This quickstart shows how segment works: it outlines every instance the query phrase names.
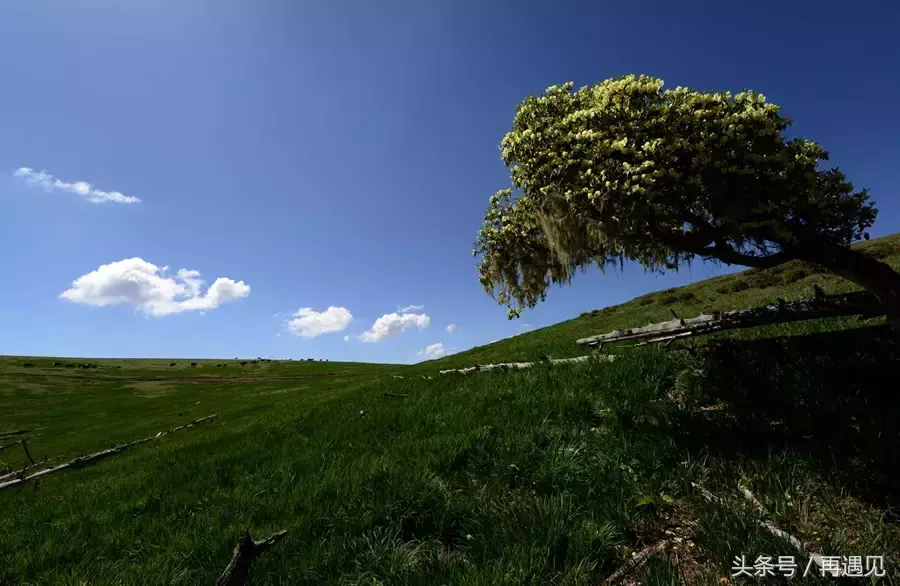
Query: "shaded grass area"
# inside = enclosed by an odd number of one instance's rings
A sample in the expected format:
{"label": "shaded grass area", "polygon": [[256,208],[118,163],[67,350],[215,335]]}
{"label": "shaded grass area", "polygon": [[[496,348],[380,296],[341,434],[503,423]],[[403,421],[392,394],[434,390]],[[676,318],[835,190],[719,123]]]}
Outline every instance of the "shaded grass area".
{"label": "shaded grass area", "polygon": [[747,340],[721,340],[704,352],[702,368],[717,399],[727,404],[733,416],[727,424],[716,427],[693,425],[694,433],[700,433],[700,442],[714,442],[721,450],[736,454],[764,456],[773,451],[802,452],[822,463],[821,473],[829,475],[871,502],[896,509],[900,504],[900,396],[897,392],[897,382],[900,378],[900,349],[897,342],[878,327],[866,328],[782,338]]}
{"label": "shaded grass area", "polygon": [[[862,372],[894,365],[893,355],[871,331],[858,331],[859,356],[843,353],[847,333],[825,334],[770,348],[779,342],[739,341],[687,354],[651,349],[624,352],[616,363],[537,368],[531,371],[397,380],[382,377],[339,392],[300,393],[282,403],[228,413],[214,422],[152,444],[96,466],[47,478],[37,485],[0,493],[0,583],[142,582],[210,583],[227,562],[238,531],[247,526],[260,536],[285,527],[289,536],[253,566],[253,583],[331,584],[412,583],[506,584],[596,584],[619,567],[634,551],[663,538],[672,527],[687,532],[695,583],[711,583],[729,575],[733,555],[786,555],[795,553],[756,524],[757,514],[733,497],[738,479],[749,483],[776,521],[818,550],[833,555],[887,555],[896,580],[900,536],[890,505],[892,462],[883,458],[853,459],[875,445],[884,457],[894,445],[878,444],[875,424],[846,437],[834,428],[864,417],[893,433],[887,379],[838,375],[842,365]],[[765,376],[746,379],[735,371],[743,386],[719,377],[737,356],[766,361]],[[660,556],[642,570],[652,583],[679,583],[684,567]],[[706,503],[691,485],[694,481],[729,500],[727,506]],[[774,410],[785,424],[782,434],[766,431]],[[265,387],[245,382],[240,392],[247,396]],[[822,449],[829,440],[841,458]],[[835,363],[825,370],[814,366],[818,360]],[[408,396],[385,398],[384,391]]]}

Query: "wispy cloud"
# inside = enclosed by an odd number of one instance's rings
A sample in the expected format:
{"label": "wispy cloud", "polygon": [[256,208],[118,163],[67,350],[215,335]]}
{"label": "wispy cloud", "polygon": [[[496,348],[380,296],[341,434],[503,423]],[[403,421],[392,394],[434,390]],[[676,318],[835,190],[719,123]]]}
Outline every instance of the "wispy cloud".
{"label": "wispy cloud", "polygon": [[31,168],[22,167],[13,172],[14,176],[24,178],[27,182],[39,185],[48,191],[63,191],[75,194],[85,198],[92,203],[101,203],[112,202],[126,204],[142,203],[139,198],[125,195],[116,191],[109,192],[94,188],[90,183],[83,181],[67,182],[59,179],[44,170],[37,171]]}
{"label": "wispy cloud", "polygon": [[447,333],[450,334],[454,333],[457,328],[457,324],[449,324],[446,328]]}
{"label": "wispy cloud", "polygon": [[403,307],[398,307],[397,312],[402,314],[405,313],[409,313],[423,310],[425,306],[423,305],[410,305]]}
{"label": "wispy cloud", "polygon": [[78,303],[96,306],[127,304],[133,305],[149,316],[157,317],[188,311],[201,311],[215,309],[220,305],[249,295],[250,287],[243,282],[219,277],[203,294],[202,289],[204,282],[196,270],[179,269],[174,276],[167,275],[168,267],[159,267],[140,258],[136,257],[103,265],[73,281],[71,288],[61,293],[59,297]]}
{"label": "wispy cloud", "polygon": [[395,336],[410,328],[415,327],[421,330],[429,326],[430,322],[430,317],[426,314],[402,313],[404,314],[393,313],[382,315],[377,319],[369,330],[360,335],[358,338],[364,342],[378,342],[386,338]]}

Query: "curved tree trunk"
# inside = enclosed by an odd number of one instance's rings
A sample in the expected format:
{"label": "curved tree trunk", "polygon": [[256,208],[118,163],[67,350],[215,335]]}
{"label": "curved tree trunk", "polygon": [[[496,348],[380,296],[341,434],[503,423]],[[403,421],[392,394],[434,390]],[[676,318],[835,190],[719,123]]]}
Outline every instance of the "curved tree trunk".
{"label": "curved tree trunk", "polygon": [[885,309],[888,320],[893,323],[894,330],[900,331],[900,274],[887,264],[857,250],[841,246],[819,237],[807,238],[785,245],[785,250],[791,253],[795,258],[816,264],[862,287],[875,295]]}

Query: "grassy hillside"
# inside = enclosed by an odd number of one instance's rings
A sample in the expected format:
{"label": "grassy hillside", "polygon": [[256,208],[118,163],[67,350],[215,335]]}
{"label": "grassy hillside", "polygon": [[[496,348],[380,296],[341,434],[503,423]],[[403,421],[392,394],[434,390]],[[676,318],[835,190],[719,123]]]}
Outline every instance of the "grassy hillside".
{"label": "grassy hillside", "polygon": [[[375,374],[396,371],[398,366],[331,362],[249,362],[242,367],[239,361],[176,361],[147,359],[140,360],[32,358],[0,357],[0,431],[31,429],[35,437],[29,442],[33,457],[52,456],[58,461],[104,448],[121,441],[148,436],[213,413],[228,420],[233,425],[257,421],[268,412],[292,408],[298,399],[304,407],[325,399],[330,400],[363,385]],[[4,463],[17,469],[26,463],[25,453],[21,449],[0,453],[0,474]],[[97,369],[65,368],[66,364],[86,364],[96,364]],[[52,367],[53,362],[62,362],[62,367]]]}
{"label": "grassy hillside", "polygon": [[[589,352],[573,343],[576,339],[613,330],[640,326],[672,319],[672,311],[684,319],[715,310],[743,309],[776,302],[779,297],[788,300],[811,296],[814,284],[821,286],[826,293],[832,294],[856,291],[858,287],[834,275],[820,272],[816,267],[799,262],[790,262],[774,268],[763,270],[754,269],[701,281],[684,287],[647,294],[626,303],[595,310],[574,319],[426,363],[433,367],[448,368],[496,362],[539,360],[542,355],[559,358],[583,355]],[[900,269],[900,233],[854,245],[858,248]],[[754,331],[749,334],[799,331],[794,324],[779,328]],[[831,320],[838,323],[818,327],[843,327],[856,320]]]}
{"label": "grassy hillside", "polygon": [[[195,368],[189,362],[92,360],[98,368],[69,369],[56,358],[8,358],[0,360],[0,432],[29,428],[31,454],[54,463],[215,413],[218,419],[140,446],[96,465],[51,475],[32,484],[0,491],[0,584],[212,583],[227,563],[238,532],[248,526],[256,538],[287,528],[287,537],[252,566],[252,584],[596,584],[622,566],[634,552],[665,539],[672,546],[634,574],[648,584],[715,583],[730,576],[733,556],[796,555],[802,574],[807,560],[759,526],[759,514],[740,497],[738,482],[746,484],[765,506],[766,516],[801,540],[807,549],[829,555],[885,555],[889,575],[879,583],[900,583],[900,458],[900,400],[895,389],[900,371],[900,349],[874,329],[849,320],[829,320],[737,334],[718,344],[686,351],[616,348],[616,362],[465,375],[436,375],[437,367],[577,354],[574,338],[669,317],[669,308],[686,317],[712,307],[732,308],[797,296],[819,281],[828,293],[849,289],[846,284],[820,275],[796,276],[801,267],[725,277],[658,294],[448,358],[412,367],[342,363],[199,361]],[[895,265],[900,257],[900,237],[866,243]],[[0,453],[0,471],[26,465],[24,451],[17,445]],[[724,500],[708,503],[694,483]],[[823,577],[808,577],[803,583],[832,583]]]}

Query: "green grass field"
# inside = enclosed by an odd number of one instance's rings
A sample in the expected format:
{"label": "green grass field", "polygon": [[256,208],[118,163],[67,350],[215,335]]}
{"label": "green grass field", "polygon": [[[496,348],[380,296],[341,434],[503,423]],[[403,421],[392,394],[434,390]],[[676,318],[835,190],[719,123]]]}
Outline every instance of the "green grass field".
{"label": "green grass field", "polygon": [[[814,282],[830,293],[854,290],[850,284],[793,263],[777,269],[736,274],[654,294],[463,353],[412,366],[286,361],[240,365],[238,361],[141,360],[0,357],[0,433],[28,429],[30,454],[54,464],[216,413],[217,419],[147,443],[80,470],[68,470],[0,492],[0,584],[212,584],[228,562],[239,531],[249,527],[255,539],[285,528],[288,536],[252,565],[251,584],[598,584],[646,546],[668,538],[675,549],[657,554],[632,576],[646,584],[716,584],[730,575],[733,556],[796,555],[801,574],[807,559],[759,525],[760,514],[739,495],[738,482],[748,486],[765,507],[765,516],[822,555],[885,555],[887,577],[852,583],[900,584],[900,396],[900,348],[881,334],[876,320],[834,319],[752,329],[662,348],[605,347],[615,362],[438,376],[438,369],[584,354],[574,339],[618,328],[695,315],[707,310],[739,308],[809,294]],[[860,245],[900,267],[900,235]],[[24,449],[16,445],[0,453],[0,474],[27,465]],[[709,503],[694,483],[723,499]],[[806,577],[799,583],[831,583],[830,578]],[[85,361],[99,365],[93,369],[65,368]]]}

